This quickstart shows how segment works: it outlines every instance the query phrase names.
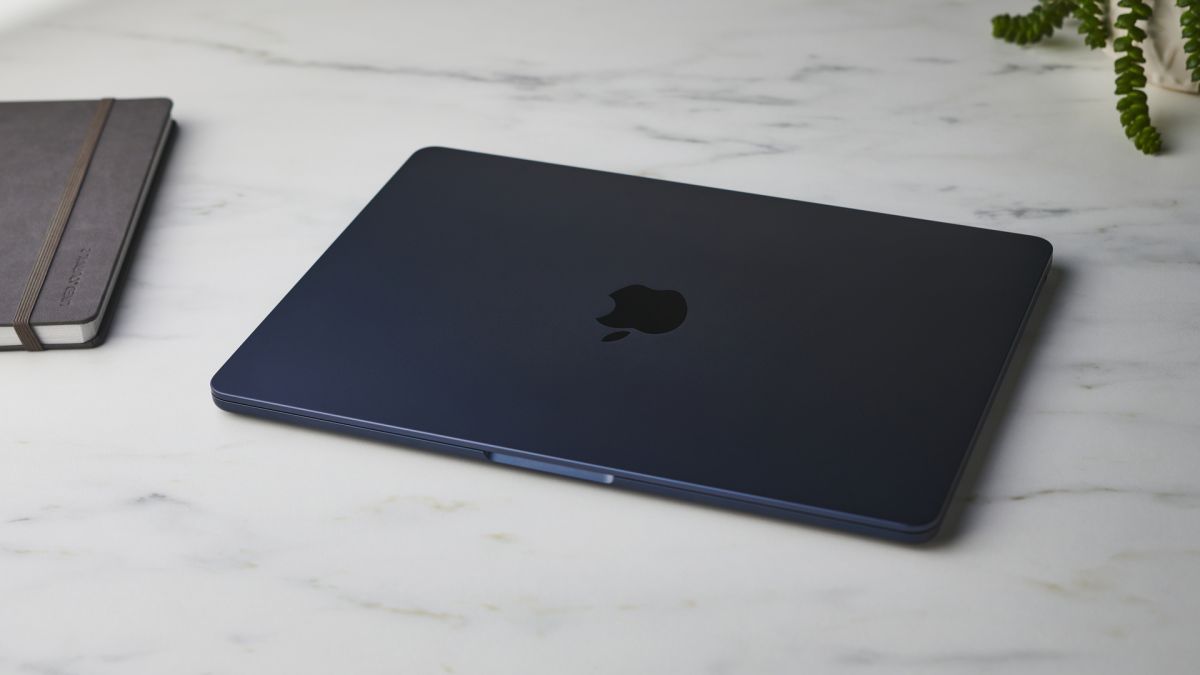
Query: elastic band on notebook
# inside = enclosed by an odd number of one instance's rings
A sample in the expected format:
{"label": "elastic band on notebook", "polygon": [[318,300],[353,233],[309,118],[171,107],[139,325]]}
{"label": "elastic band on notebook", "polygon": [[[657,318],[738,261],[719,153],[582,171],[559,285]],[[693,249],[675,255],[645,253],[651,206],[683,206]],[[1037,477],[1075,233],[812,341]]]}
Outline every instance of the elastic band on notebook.
{"label": "elastic band on notebook", "polygon": [[114,101],[111,97],[100,100],[91,121],[91,125],[72,169],[65,188],[46,233],[45,237],[20,299],[13,325],[19,339],[24,348],[31,351],[39,351],[45,349],[31,325],[32,315],[71,214],[78,198],[83,183]]}

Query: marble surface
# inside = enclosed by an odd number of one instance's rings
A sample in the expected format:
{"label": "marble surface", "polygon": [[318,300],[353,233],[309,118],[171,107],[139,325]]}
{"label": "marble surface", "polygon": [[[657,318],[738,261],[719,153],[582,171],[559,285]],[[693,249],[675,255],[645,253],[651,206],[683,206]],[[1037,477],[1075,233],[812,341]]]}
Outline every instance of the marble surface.
{"label": "marble surface", "polygon": [[[991,40],[988,16],[1029,4],[1005,0],[668,2],[656,0],[482,2],[163,0],[7,2],[0,14],[0,91],[5,99],[171,96],[180,130],[106,346],[88,351],[0,354],[0,673],[60,675],[155,673],[1056,673],[1200,673],[1200,98],[1154,90],[1150,102],[1170,152],[1142,158],[1123,139],[1113,107],[1110,58],[1067,36],[1028,50]],[[409,154],[423,145],[445,145],[1028,233],[1051,239],[1058,255],[1051,287],[958,499],[950,535],[927,547],[896,545],[247,419],[216,410],[206,387],[211,374]]]}

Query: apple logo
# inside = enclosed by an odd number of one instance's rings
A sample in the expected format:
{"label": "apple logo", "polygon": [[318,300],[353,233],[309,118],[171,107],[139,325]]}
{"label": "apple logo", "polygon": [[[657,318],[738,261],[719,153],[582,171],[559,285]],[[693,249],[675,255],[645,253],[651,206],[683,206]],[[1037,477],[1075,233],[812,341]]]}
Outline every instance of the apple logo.
{"label": "apple logo", "polygon": [[[615,304],[614,309],[609,313],[596,319],[601,324],[612,328],[623,329],[631,328],[647,334],[660,334],[674,330],[682,324],[687,314],[687,305],[682,294],[673,290],[655,290],[639,284],[624,287],[610,294]],[[630,334],[630,330],[617,330],[604,336],[601,341],[608,342],[623,339]]]}

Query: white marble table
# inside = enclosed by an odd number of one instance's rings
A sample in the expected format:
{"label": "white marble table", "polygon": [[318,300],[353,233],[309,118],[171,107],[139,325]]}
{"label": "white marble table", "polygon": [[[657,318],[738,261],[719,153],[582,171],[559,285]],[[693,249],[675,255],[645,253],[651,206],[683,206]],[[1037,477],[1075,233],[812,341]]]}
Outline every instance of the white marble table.
{"label": "white marble table", "polygon": [[[4,99],[171,96],[180,130],[107,344],[93,351],[0,354],[0,674],[382,673],[1200,673],[1200,98],[1154,91],[1151,103],[1171,153],[1153,160],[1136,154],[1121,135],[1113,108],[1110,61],[1069,37],[1026,51],[990,40],[988,16],[1029,4],[1009,1],[606,2],[128,0],[21,2],[0,12],[0,90]],[[1046,301],[961,494],[951,535],[928,547],[906,547],[242,418],[214,408],[207,379],[409,153],[424,145],[446,145],[1042,235],[1055,243],[1058,263]]]}

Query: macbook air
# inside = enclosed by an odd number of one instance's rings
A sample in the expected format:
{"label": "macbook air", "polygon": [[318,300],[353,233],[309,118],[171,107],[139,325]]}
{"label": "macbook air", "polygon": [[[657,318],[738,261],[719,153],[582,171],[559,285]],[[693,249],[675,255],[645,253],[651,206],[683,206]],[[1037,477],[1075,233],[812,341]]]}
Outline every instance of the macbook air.
{"label": "macbook air", "polygon": [[906,541],[927,540],[936,532],[1051,262],[1051,245],[1036,237],[443,148],[427,148],[414,154],[218,371],[211,383],[216,405],[230,411],[379,439],[569,478]]}

